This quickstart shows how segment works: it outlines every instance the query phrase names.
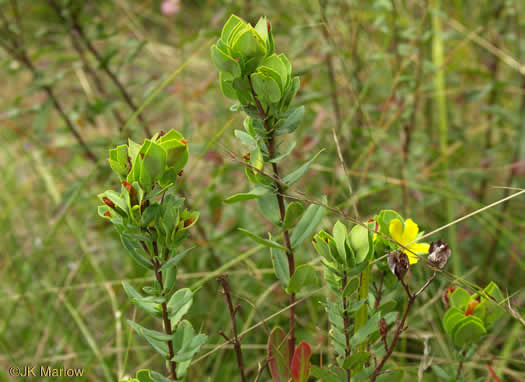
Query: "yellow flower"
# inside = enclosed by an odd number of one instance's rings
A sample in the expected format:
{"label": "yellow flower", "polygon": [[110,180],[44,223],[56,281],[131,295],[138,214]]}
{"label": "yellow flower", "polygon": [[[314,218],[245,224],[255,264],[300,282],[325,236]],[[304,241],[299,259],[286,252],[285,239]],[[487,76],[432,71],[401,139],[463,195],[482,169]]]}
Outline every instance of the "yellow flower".
{"label": "yellow flower", "polygon": [[390,221],[389,227],[389,231],[392,238],[407,249],[402,249],[404,253],[408,256],[410,265],[418,262],[418,258],[414,254],[419,254],[428,253],[430,245],[426,243],[415,243],[416,238],[419,231],[417,224],[410,219],[405,220],[404,229],[403,228],[403,223],[398,219],[394,219]]}

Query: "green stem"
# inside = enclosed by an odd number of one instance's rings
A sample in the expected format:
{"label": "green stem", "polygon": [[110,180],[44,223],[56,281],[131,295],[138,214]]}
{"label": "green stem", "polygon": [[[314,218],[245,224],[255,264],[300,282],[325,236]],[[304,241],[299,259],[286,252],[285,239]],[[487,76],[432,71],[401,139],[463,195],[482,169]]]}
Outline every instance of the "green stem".
{"label": "green stem", "polygon": [[[366,269],[361,273],[360,277],[359,300],[368,299],[369,282],[370,278],[371,267],[369,264]],[[357,311],[355,317],[355,332],[365,325],[368,320],[368,306],[365,302]],[[362,352],[367,350],[367,341],[365,340],[359,345],[357,350]]]}
{"label": "green stem", "polygon": [[[441,19],[438,11],[441,7],[441,0],[433,0],[433,7],[437,11],[432,14],[432,27],[433,31],[432,50],[432,59],[436,71],[434,79],[434,84],[436,92],[440,137],[440,150],[443,157],[443,168],[445,175],[444,180],[447,188],[449,188],[450,182],[450,177],[448,173],[449,168],[448,151],[448,117],[446,95],[444,48],[442,37],[442,30]],[[448,241],[453,253],[457,253],[456,232],[454,224],[448,231]],[[445,209],[447,217],[447,221],[452,221],[454,214],[454,207],[451,199],[445,199]],[[460,256],[454,256],[452,260],[453,270],[453,274],[461,274]]]}

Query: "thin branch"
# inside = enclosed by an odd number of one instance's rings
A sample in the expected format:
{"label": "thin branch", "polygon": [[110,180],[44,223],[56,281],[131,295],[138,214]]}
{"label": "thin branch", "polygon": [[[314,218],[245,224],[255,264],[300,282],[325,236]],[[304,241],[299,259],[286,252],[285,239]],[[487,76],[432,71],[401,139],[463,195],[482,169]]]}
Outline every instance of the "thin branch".
{"label": "thin branch", "polygon": [[[118,77],[109,67],[104,61],[104,59],[88,37],[78,19],[78,12],[71,12],[71,19],[69,20],[65,18],[59,4],[54,0],[49,0],[49,4],[55,11],[57,15],[65,25],[70,25],[72,29],[72,33],[76,34],[85,46],[88,51],[94,56],[102,69],[107,75],[118,89],[126,103],[133,112],[137,112],[138,107],[135,103],[123,84]],[[140,112],[137,117],[142,124],[147,135],[151,136],[152,134],[143,115]]]}
{"label": "thin branch", "polygon": [[[416,299],[430,284],[437,276],[437,272],[435,272],[431,277],[415,294],[411,294],[407,284],[401,279],[401,282],[404,288],[408,298],[407,304],[401,320],[398,324],[396,328],[394,336],[391,343],[381,361],[375,368],[370,380],[370,382],[375,382],[385,364],[392,354],[396,344],[399,338],[401,333],[405,330],[405,323],[409,312],[413,304]],[[386,338],[385,340],[385,347],[386,345]]]}
{"label": "thin branch", "polygon": [[258,372],[256,377],[255,382],[259,382],[262,376],[262,375],[268,364],[268,360],[267,359],[263,362],[262,366],[259,362],[258,368]]}
{"label": "thin branch", "polygon": [[[251,92],[257,107],[258,113],[264,124],[265,129],[268,134],[268,138],[267,143],[270,160],[275,157],[275,142],[274,129],[269,125],[267,116],[258,98],[253,86],[250,76],[248,76]],[[288,340],[289,360],[289,365],[291,368],[291,363],[295,349],[296,338],[295,335],[295,311],[294,307],[295,297],[295,293],[290,293],[290,335]],[[293,249],[291,245],[289,231],[285,229],[283,233],[286,248],[287,248],[286,254],[288,262],[290,278],[295,272],[295,262]],[[286,211],[285,208],[283,193],[283,188],[280,182],[274,182],[277,189],[276,196],[279,208],[281,222],[284,221]],[[278,164],[274,162],[272,165],[273,173],[276,178],[280,179]]]}
{"label": "thin branch", "polygon": [[[231,298],[231,290],[228,278],[226,275],[221,275],[218,279],[223,289],[223,291],[230,315],[231,323],[232,321],[233,343],[242,382],[246,382],[244,366],[241,345],[239,337],[238,338],[237,327],[235,317],[238,310],[239,306],[234,307]],[[225,335],[225,339],[228,341],[229,340]]]}
{"label": "thin branch", "polygon": [[[17,34],[10,31],[4,14],[0,11],[0,16],[3,21],[2,27],[3,31],[7,31],[8,38],[2,40],[0,44],[9,55],[27,68],[32,74],[34,79],[38,78],[40,75],[38,70],[28,55]],[[84,151],[88,159],[96,163],[98,160],[97,156],[93,153],[82,137],[69,117],[66,113],[64,108],[57,98],[53,89],[50,85],[42,85],[41,87],[44,91],[63,120],[68,128]]]}
{"label": "thin branch", "polygon": [[[164,288],[162,272],[160,270],[163,264],[160,263],[158,259],[158,248],[155,241],[154,244],[155,257],[152,257],[151,262],[154,268],[155,275],[156,279],[159,284],[162,291],[164,291]],[[170,379],[177,380],[176,369],[176,362],[171,360],[174,356],[173,340],[167,341],[169,354],[168,367],[169,367]],[[168,315],[168,311],[166,302],[161,303],[162,313],[162,317],[164,325],[164,332],[169,336],[173,335],[171,321]],[[145,243],[141,242],[144,249],[147,253],[150,253]],[[165,259],[166,260],[168,252],[166,248]]]}
{"label": "thin branch", "polygon": [[[351,352],[350,341],[350,318],[347,309],[347,300],[344,294],[342,299],[343,305],[343,318],[345,338],[345,358],[349,357]],[[347,273],[345,270],[343,275],[341,292],[343,293],[347,285]],[[347,382],[351,382],[351,370],[346,368],[346,376]]]}

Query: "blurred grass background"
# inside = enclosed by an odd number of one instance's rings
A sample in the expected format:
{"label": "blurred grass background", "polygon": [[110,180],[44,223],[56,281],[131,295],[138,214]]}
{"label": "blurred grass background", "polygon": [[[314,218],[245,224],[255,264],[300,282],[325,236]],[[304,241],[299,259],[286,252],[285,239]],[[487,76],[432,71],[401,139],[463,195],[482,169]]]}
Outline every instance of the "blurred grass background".
{"label": "blurred grass background", "polygon": [[[363,220],[383,209],[392,208],[413,219],[428,232],[517,191],[500,187],[523,187],[525,163],[525,4],[519,0],[472,1],[348,0],[172,1],[171,9],[160,1],[40,1],[12,0],[0,2],[2,28],[0,138],[1,199],[0,223],[0,379],[8,380],[7,367],[30,364],[86,368],[85,381],[115,380],[144,366],[163,371],[163,365],[143,340],[131,334],[125,320],[142,315],[126,299],[120,284],[125,279],[138,286],[148,283],[147,274],[129,259],[112,227],[96,216],[97,194],[116,185],[105,160],[108,148],[131,137],[140,142],[150,133],[176,128],[188,139],[192,155],[184,174],[181,192],[193,208],[201,211],[200,225],[193,232],[194,249],[179,272],[179,286],[201,287],[191,312],[191,321],[211,337],[201,355],[223,342],[217,332],[231,326],[216,278],[220,272],[229,272],[235,299],[241,304],[241,331],[262,322],[243,338],[243,349],[252,380],[264,355],[268,331],[287,317],[262,320],[286,306],[286,297],[277,286],[268,254],[235,230],[246,226],[261,234],[271,227],[256,223],[264,219],[252,203],[224,206],[222,199],[248,187],[241,167],[229,154],[242,157],[244,150],[234,139],[233,130],[242,126],[242,116],[229,111],[231,103],[221,95],[208,49],[231,12],[253,22],[263,15],[271,19],[278,51],[287,53],[302,81],[297,103],[307,105],[305,120],[294,137],[298,148],[283,165],[288,171],[322,147],[327,148],[308,175],[294,190],[311,200],[327,194],[329,205],[351,214],[356,205]],[[524,286],[524,198],[518,197],[433,235],[450,243],[454,250],[448,270],[481,286],[493,279],[509,297],[509,306],[523,318]],[[444,311],[440,296],[453,281],[441,276],[419,303],[393,361],[406,371],[406,380],[439,381],[428,366],[458,367],[453,346],[443,334],[440,320]],[[525,339],[522,323],[508,315],[498,324],[464,368],[467,380],[491,380],[491,368],[501,381],[525,380]],[[327,363],[331,355],[326,335],[330,325],[319,302],[327,292],[324,288],[299,305],[297,337],[314,345],[314,364]],[[190,371],[188,381],[238,381],[233,351],[225,347],[202,359]],[[70,128],[74,128],[98,160],[89,160]],[[300,263],[316,258],[310,243],[298,255]],[[335,130],[347,171],[342,170],[331,129]],[[428,271],[416,266],[412,283],[426,279]],[[327,213],[320,228],[329,228],[340,216]],[[31,65],[12,58],[24,52]],[[143,326],[157,326],[159,322],[145,322]],[[59,114],[55,98],[65,114]],[[348,196],[348,180],[354,192]]]}

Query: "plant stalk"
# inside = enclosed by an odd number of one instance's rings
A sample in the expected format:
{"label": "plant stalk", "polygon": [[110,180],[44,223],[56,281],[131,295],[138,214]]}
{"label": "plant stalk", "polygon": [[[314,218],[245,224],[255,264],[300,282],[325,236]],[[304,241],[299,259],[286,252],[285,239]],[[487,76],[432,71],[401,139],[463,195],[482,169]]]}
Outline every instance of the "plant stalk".
{"label": "plant stalk", "polygon": [[[160,263],[158,259],[158,248],[156,242],[154,242],[155,257],[151,259],[152,265],[153,265],[156,279],[159,284],[162,291],[164,291],[163,278],[162,273],[160,270],[163,264]],[[173,340],[167,341],[169,356],[168,364],[168,368],[170,375],[170,380],[177,380],[176,369],[176,362],[171,360],[174,357]],[[166,302],[161,303],[162,313],[162,317],[164,325],[164,330],[167,335],[171,337],[173,333],[172,330],[171,320],[169,319],[167,306]],[[149,253],[149,251],[145,243],[141,241],[141,244],[146,252]],[[166,248],[165,256],[164,257],[166,262],[167,259],[168,251]]]}
{"label": "plant stalk", "polygon": [[[405,323],[409,312],[412,306],[416,299],[430,284],[436,277],[438,273],[434,272],[430,279],[423,285],[419,291],[412,295],[407,285],[401,278],[400,282],[401,282],[406,293],[408,298],[407,304],[405,309],[401,320],[398,324],[396,328],[394,336],[391,343],[381,361],[374,370],[370,379],[370,382],[375,382],[385,364],[392,354],[394,350],[396,344],[401,334],[405,329]],[[385,347],[386,345],[386,338],[385,340]]]}
{"label": "plant stalk", "polygon": [[[351,352],[350,341],[350,332],[349,334],[350,326],[350,318],[347,311],[347,300],[344,294],[342,299],[343,305],[343,318],[345,337],[345,346],[346,344],[345,353],[345,358],[349,357]],[[342,284],[342,288],[341,290],[343,293],[347,285],[347,273],[345,270],[343,277]],[[351,382],[351,370],[346,369],[346,378],[347,382]]]}
{"label": "plant stalk", "polygon": [[[275,144],[273,128],[269,125],[267,116],[259,100],[255,91],[250,77],[248,75],[248,78],[252,95],[255,101],[259,116],[263,121],[265,129],[269,134],[268,141],[268,151],[270,159],[274,158],[275,152]],[[289,365],[291,368],[291,363],[295,349],[296,340],[295,333],[295,293],[291,293],[289,298],[290,310],[290,327],[288,343],[289,357]],[[290,241],[289,230],[283,232],[285,244],[287,249],[286,253],[289,269],[289,274],[291,278],[295,272],[295,262],[293,249]],[[277,189],[276,198],[278,203],[280,214],[280,222],[284,221],[286,211],[285,207],[282,187],[280,182],[274,181],[274,183]],[[280,175],[279,168],[277,163],[272,163],[272,168],[275,178],[280,179]]]}
{"label": "plant stalk", "polygon": [[228,278],[226,275],[221,275],[218,279],[223,289],[223,291],[230,315],[232,326],[233,338],[232,340],[236,356],[242,382],[246,382],[244,366],[241,345],[238,335],[236,323],[235,316],[238,311],[238,306],[234,308],[231,298],[231,290]]}

